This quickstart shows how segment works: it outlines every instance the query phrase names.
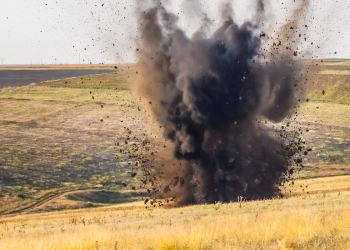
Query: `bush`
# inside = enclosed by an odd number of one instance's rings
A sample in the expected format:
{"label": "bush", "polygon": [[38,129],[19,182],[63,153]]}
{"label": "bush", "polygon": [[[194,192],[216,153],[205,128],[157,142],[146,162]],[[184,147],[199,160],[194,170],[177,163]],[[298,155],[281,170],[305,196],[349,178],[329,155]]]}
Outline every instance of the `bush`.
{"label": "bush", "polygon": [[26,197],[23,193],[19,193],[18,195],[17,193],[17,197],[23,199],[27,198]]}

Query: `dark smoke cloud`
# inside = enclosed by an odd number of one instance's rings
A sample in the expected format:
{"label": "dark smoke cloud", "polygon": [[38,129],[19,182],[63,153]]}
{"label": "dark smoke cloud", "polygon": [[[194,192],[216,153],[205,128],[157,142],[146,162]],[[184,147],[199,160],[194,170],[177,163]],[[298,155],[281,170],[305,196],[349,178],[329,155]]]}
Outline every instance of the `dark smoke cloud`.
{"label": "dark smoke cloud", "polygon": [[146,102],[151,101],[154,115],[164,128],[164,137],[172,141],[174,146],[173,155],[177,161],[164,164],[162,180],[158,184],[158,191],[164,192],[159,197],[176,196],[181,204],[236,200],[238,195],[249,199],[268,198],[279,194],[279,185],[299,166],[300,160],[295,158],[301,149],[299,133],[284,129],[273,129],[271,124],[280,122],[294,112],[298,102],[302,97],[301,85],[302,79],[301,66],[291,57],[290,48],[278,42],[268,47],[263,47],[262,42],[267,36],[258,25],[264,15],[265,7],[263,1],[259,1],[257,7],[257,16],[250,22],[246,22],[241,25],[236,24],[231,17],[233,10],[228,7],[222,13],[226,21],[212,35],[207,36],[201,28],[190,38],[176,24],[178,19],[176,15],[168,12],[160,5],[143,12],[140,18],[141,37],[138,42],[140,50],[140,81],[138,85],[138,92]]}

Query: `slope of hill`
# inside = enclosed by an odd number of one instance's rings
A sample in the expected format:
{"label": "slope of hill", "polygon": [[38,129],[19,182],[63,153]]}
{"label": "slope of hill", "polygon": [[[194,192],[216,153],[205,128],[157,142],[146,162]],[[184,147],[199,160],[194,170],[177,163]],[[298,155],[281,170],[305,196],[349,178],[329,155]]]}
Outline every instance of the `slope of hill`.
{"label": "slope of hill", "polygon": [[[11,212],[32,206],[70,191],[95,188],[116,191],[132,188],[138,182],[130,178],[135,156],[141,154],[153,154],[165,145],[161,129],[151,121],[147,108],[141,106],[131,93],[128,79],[134,77],[136,73],[135,68],[129,66],[119,67],[118,72],[97,76],[89,76],[49,82],[45,82],[19,88],[5,88],[0,93],[0,175],[0,212]],[[349,76],[333,74],[320,74],[314,84],[309,87],[308,97],[312,101],[302,104],[297,118],[298,124],[305,137],[306,142],[313,150],[308,156],[303,155],[305,168],[297,177],[304,178],[350,174],[350,106],[340,103],[347,103],[349,97],[347,89]],[[144,141],[151,142],[144,146]]]}
{"label": "slope of hill", "polygon": [[349,192],[343,192],[332,194],[315,194],[289,198],[246,202],[238,202],[197,205],[179,208],[166,209],[162,208],[152,209],[146,209],[140,204],[121,205],[102,208],[94,208],[78,210],[25,215],[0,219],[1,250],[44,249],[56,250],[63,249],[84,249],[88,250],[117,249],[185,249],[189,250],[208,249],[350,249],[350,243],[350,205]]}
{"label": "slope of hill", "polygon": [[126,90],[127,83],[126,79],[131,75],[126,73],[127,67],[124,72],[122,68],[119,74],[74,78],[62,81],[47,82],[21,87],[3,89],[0,94],[0,212],[10,211],[15,208],[25,207],[61,193],[80,188],[102,188],[114,190],[129,189],[134,185],[130,175],[133,166],[137,156],[152,153],[157,140],[163,141],[159,128],[154,129],[146,111],[135,101],[131,94],[130,90]]}
{"label": "slope of hill", "polygon": [[318,101],[335,102],[343,104],[350,104],[350,70],[348,74],[342,74],[338,72],[330,71],[322,71],[321,73],[316,75],[312,80],[309,85],[307,93],[307,97],[311,100]]}

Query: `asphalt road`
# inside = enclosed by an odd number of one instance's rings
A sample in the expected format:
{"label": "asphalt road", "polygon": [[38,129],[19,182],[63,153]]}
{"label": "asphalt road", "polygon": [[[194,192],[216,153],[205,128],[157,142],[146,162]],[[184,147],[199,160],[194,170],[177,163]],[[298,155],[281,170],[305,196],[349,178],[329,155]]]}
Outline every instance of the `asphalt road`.
{"label": "asphalt road", "polygon": [[113,70],[68,70],[63,70],[0,70],[0,89],[7,87],[13,87],[24,86],[28,85],[32,83],[38,83],[43,81],[47,81],[56,80],[74,77],[84,76],[88,75],[108,73],[113,72]]}

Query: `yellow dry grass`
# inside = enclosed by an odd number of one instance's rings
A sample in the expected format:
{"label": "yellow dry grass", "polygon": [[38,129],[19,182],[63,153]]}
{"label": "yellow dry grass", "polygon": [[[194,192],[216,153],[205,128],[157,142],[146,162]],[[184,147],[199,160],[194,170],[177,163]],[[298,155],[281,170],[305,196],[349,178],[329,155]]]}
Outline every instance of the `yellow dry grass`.
{"label": "yellow dry grass", "polygon": [[48,249],[52,250],[65,249],[199,249],[350,249],[350,196],[348,192],[343,194],[291,198],[249,202],[208,205],[197,205],[180,208],[166,209],[162,208],[147,210],[138,203],[133,207],[114,206],[106,208],[100,208],[39,214],[25,215],[0,220],[0,235],[1,249]]}
{"label": "yellow dry grass", "polygon": [[350,175],[340,175],[342,176],[337,176],[317,178],[313,178],[295,181],[293,185],[288,185],[292,182],[288,182],[285,186],[284,195],[289,196],[298,196],[302,195],[306,196],[313,195],[336,194],[350,191]]}

